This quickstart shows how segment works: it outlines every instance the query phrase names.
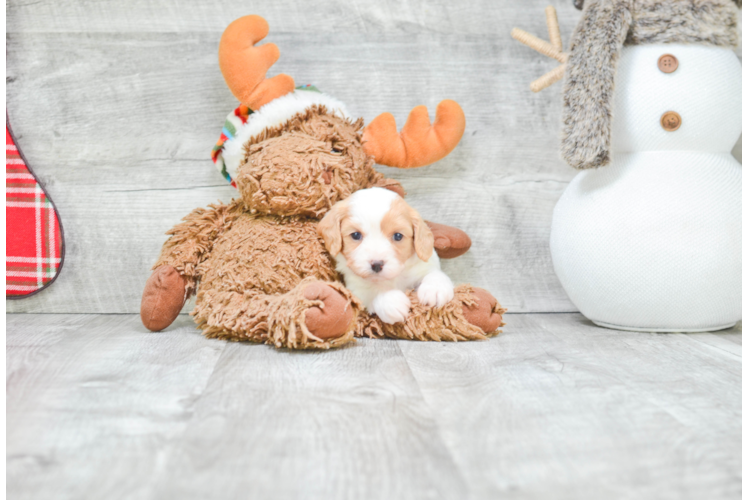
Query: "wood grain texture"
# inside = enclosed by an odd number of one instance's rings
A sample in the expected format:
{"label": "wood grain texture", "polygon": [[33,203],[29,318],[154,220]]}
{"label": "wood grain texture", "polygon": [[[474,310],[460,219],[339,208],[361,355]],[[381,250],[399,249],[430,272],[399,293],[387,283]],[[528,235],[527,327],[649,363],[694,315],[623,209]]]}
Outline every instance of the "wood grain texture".
{"label": "wood grain texture", "polygon": [[718,499],[739,497],[741,477],[741,328],[706,334],[645,334],[599,329],[577,314],[507,315],[504,333],[487,342],[449,344],[367,340],[333,352],[291,352],[258,345],[227,343],[198,336],[184,315],[167,332],[147,333],[136,315],[14,315],[7,316],[6,382],[7,400],[7,491],[9,498],[222,498],[388,499],[393,498],[637,498]]}
{"label": "wood grain texture", "polygon": [[469,490],[439,435],[439,430],[396,342],[363,340],[351,347],[329,352],[287,352],[264,346],[230,343],[219,361],[191,422],[179,444],[172,449],[166,460],[167,473],[155,485],[156,498],[318,498],[323,499],[466,498]]}
{"label": "wood grain texture", "polygon": [[317,2],[301,2],[294,0],[231,2],[214,2],[163,0],[132,0],[125,3],[114,0],[92,1],[12,0],[7,5],[7,32],[79,32],[84,33],[107,32],[141,33],[146,32],[221,32],[230,21],[253,12],[268,19],[273,32],[309,34],[314,33],[359,33],[363,32],[402,33],[432,32],[437,33],[471,33],[485,35],[496,35],[502,27],[516,21],[520,26],[538,28],[533,32],[547,38],[544,11],[546,5],[553,5],[558,9],[563,39],[567,42],[570,31],[564,29],[577,21],[579,13],[571,7],[571,0],[524,0],[520,2],[481,0],[459,4],[442,0],[386,0],[374,2],[363,0],[328,0]]}
{"label": "wood grain texture", "polygon": [[409,201],[428,219],[461,227],[474,238],[472,251],[444,266],[455,282],[469,282],[488,289],[512,312],[575,312],[553,271],[548,245],[552,208],[575,172],[561,161],[558,150],[561,103],[560,84],[534,95],[528,84],[554,66],[508,36],[515,25],[546,38],[544,9],[549,2],[558,9],[562,35],[566,43],[579,17],[570,0],[480,1],[458,4],[444,0],[368,1],[179,2],[172,0],[30,2],[6,1],[6,105],[21,146],[59,208],[67,242],[66,264],[55,284],[43,293],[22,301],[6,301],[7,312],[84,313],[137,313],[142,289],[168,229],[194,208],[235,196],[207,159],[227,113],[237,105],[218,72],[216,52],[220,33],[231,20],[251,12],[266,16],[272,28],[269,40],[279,45],[283,54],[273,70],[293,75],[299,83],[312,83],[347,103],[349,110],[369,121],[385,110],[394,113],[401,127],[413,106],[426,103],[432,112],[443,97],[460,101],[467,116],[467,133],[454,153],[435,165],[411,171],[381,168],[387,175],[401,180],[409,192]]}
{"label": "wood grain texture", "polygon": [[[743,442],[743,466],[741,472],[742,486],[743,484],[743,491],[748,491],[748,427],[742,427],[743,436],[742,434]],[[742,496],[745,497],[745,495]]]}
{"label": "wood grain texture", "polygon": [[217,47],[221,32],[232,19],[252,12],[266,16],[272,28],[268,40],[279,45],[283,55],[272,71],[292,74],[299,84],[312,83],[347,103],[349,110],[369,121],[382,112],[392,111],[401,127],[413,106],[426,103],[432,113],[440,99],[455,98],[465,110],[468,130],[452,155],[434,165],[406,172],[382,167],[384,174],[401,180],[409,193],[409,201],[428,219],[461,227],[473,237],[473,247],[467,255],[444,265],[455,282],[469,282],[488,289],[512,312],[562,312],[575,310],[554,274],[547,243],[553,206],[575,173],[561,161],[557,146],[560,127],[560,84],[534,95],[528,84],[554,65],[508,36],[513,26],[546,37],[544,7],[551,2],[558,10],[562,36],[567,41],[579,15],[568,0],[482,1],[459,4],[445,1],[371,2],[358,1],[186,2],[159,0],[59,2],[14,0],[7,4],[6,104],[21,147],[58,206],[65,231],[67,249],[65,265],[56,283],[42,294],[6,304],[10,312],[137,313],[143,287],[167,231],[192,209],[235,196],[208,159],[226,114],[237,105],[217,70]]}
{"label": "wood grain texture", "polygon": [[[733,156],[745,166],[748,161],[748,145],[741,134],[739,143],[735,145],[735,150],[733,150]],[[748,57],[740,57],[740,64],[743,70],[743,81],[748,81]],[[743,123],[748,119],[748,99],[743,99]]]}
{"label": "wood grain texture", "polygon": [[197,333],[188,317],[180,317],[170,331],[159,334],[146,333],[137,316],[9,315],[6,321],[6,465],[7,495],[11,498],[144,498],[160,469],[163,458],[172,441],[182,434],[194,411],[194,407],[226,343],[206,339]]}
{"label": "wood grain texture", "polygon": [[470,487],[478,498],[656,498],[667,499],[738,498],[741,493],[741,366],[740,325],[730,331],[702,334],[656,334],[616,331],[597,327],[580,315],[508,315],[506,332],[488,344],[442,345],[440,350],[418,342],[400,344],[425,398],[434,412],[444,437]]}

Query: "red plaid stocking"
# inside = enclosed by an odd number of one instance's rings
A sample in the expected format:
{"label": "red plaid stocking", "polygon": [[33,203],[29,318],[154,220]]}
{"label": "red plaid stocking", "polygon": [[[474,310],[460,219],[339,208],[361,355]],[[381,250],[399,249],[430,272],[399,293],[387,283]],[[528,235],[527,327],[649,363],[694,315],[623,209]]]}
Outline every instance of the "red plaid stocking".
{"label": "red plaid stocking", "polygon": [[38,292],[50,285],[56,278],[62,266],[64,258],[63,231],[54,205],[31,170],[17,145],[6,116],[6,299],[25,298]]}

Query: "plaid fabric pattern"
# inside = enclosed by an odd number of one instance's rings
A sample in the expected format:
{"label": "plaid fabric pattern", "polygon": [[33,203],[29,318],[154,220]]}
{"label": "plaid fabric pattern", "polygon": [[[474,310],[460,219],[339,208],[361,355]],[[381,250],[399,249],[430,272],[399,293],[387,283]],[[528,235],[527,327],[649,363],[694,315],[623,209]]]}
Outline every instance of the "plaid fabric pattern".
{"label": "plaid fabric pattern", "polygon": [[15,144],[6,123],[6,297],[10,298],[27,296],[43,288],[57,276],[62,262],[63,243],[59,221],[54,207],[35,177],[30,171]]}

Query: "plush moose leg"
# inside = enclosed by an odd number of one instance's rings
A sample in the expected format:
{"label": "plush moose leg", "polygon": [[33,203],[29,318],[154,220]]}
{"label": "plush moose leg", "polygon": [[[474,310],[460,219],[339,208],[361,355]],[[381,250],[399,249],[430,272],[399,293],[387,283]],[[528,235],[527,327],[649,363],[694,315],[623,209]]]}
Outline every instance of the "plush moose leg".
{"label": "plush moose leg", "polygon": [[356,326],[356,336],[364,336],[374,338],[386,338],[427,341],[451,341],[484,340],[501,332],[496,329],[503,325],[502,316],[505,311],[491,294],[485,290],[467,285],[461,285],[455,288],[455,297],[443,307],[437,308],[425,306],[420,303],[414,290],[408,292],[411,302],[411,312],[404,322],[390,325],[382,322],[374,315],[362,314]]}
{"label": "plush moose leg", "polygon": [[141,302],[141,319],[144,325],[153,332],[165,329],[175,320],[187,298],[194,292],[199,277],[198,266],[209,252],[213,242],[221,232],[227,229],[233,220],[241,214],[240,208],[235,205],[211,204],[208,209],[197,208],[184,218],[182,222],[166,233],[172,236],[163,245],[160,257],[154,266],[154,272],[146,283]]}
{"label": "plush moose leg", "polygon": [[146,283],[142,298],[140,311],[142,323],[151,331],[160,331],[166,328],[176,319],[186,300],[187,281],[174,267],[164,264],[156,269]]}
{"label": "plush moose leg", "polygon": [[207,337],[238,341],[254,341],[294,349],[325,349],[339,346],[352,341],[357,318],[363,307],[341,283],[320,281],[308,277],[287,293],[278,295],[208,289],[199,291],[197,305],[193,314],[199,327]]}

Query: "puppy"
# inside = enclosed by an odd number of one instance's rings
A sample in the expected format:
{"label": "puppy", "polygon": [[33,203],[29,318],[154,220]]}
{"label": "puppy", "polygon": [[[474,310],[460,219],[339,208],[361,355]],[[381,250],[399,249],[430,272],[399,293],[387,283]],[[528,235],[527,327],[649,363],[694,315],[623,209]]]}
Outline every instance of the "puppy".
{"label": "puppy", "polygon": [[441,307],[454,297],[453,284],[449,277],[440,270],[439,258],[433,250],[434,238],[430,230],[419,214],[396,193],[382,188],[370,188],[357,191],[348,198],[334,205],[321,221],[318,227],[318,232],[331,255],[336,259],[337,269],[344,277],[346,286],[365,306],[369,312],[374,313],[384,322],[390,324],[404,321],[410,310],[410,301],[404,291],[417,287],[418,300],[424,305]]}

